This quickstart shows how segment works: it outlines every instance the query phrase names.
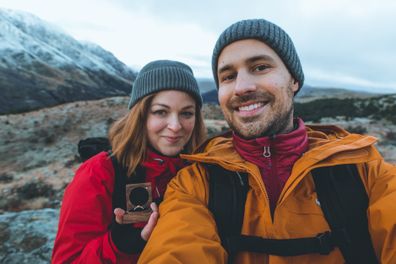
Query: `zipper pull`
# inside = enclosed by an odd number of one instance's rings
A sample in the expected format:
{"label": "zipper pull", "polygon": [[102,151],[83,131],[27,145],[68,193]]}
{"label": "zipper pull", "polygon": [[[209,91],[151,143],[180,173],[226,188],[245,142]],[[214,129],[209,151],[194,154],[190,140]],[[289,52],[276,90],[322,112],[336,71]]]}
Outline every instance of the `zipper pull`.
{"label": "zipper pull", "polygon": [[154,158],[153,160],[157,161],[161,166],[164,162],[165,161],[159,158]]}
{"label": "zipper pull", "polygon": [[242,177],[238,171],[236,171],[236,173],[238,176],[241,186],[244,186],[245,185],[243,180]]}
{"label": "zipper pull", "polygon": [[263,154],[262,155],[266,158],[272,157],[271,156],[270,146],[264,146]]}

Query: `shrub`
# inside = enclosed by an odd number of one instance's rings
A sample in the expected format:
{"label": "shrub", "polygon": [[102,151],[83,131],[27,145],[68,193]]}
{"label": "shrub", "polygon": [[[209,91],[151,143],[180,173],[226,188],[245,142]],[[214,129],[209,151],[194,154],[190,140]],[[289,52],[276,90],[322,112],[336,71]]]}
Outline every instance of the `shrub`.
{"label": "shrub", "polygon": [[367,132],[367,128],[360,125],[356,125],[358,126],[349,126],[345,129],[351,133],[362,134],[366,134]]}
{"label": "shrub", "polygon": [[7,183],[12,181],[13,180],[13,176],[7,173],[4,173],[0,175],[0,183]]}
{"label": "shrub", "polygon": [[31,199],[39,197],[48,197],[53,196],[55,192],[51,185],[49,185],[41,181],[37,181],[35,182],[30,182],[20,187],[16,188],[15,192],[16,192],[21,199]]}

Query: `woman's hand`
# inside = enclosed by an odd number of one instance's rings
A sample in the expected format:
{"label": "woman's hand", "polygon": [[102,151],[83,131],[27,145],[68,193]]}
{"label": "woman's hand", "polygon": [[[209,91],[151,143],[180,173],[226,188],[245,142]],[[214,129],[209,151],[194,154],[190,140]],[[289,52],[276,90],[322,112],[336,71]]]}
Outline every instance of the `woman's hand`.
{"label": "woman's hand", "polygon": [[123,221],[123,215],[125,214],[125,210],[124,210],[120,208],[116,208],[114,209],[115,219],[118,224],[124,224],[122,223]]}
{"label": "woman's hand", "polygon": [[[154,202],[150,204],[150,206],[153,212],[151,214],[147,223],[141,232],[141,236],[143,240],[147,241],[156,225],[159,216],[158,207]],[[119,208],[114,209],[115,219],[118,224],[122,224],[123,215],[125,214],[125,210]]]}
{"label": "woman's hand", "polygon": [[158,217],[159,217],[158,206],[154,202],[150,204],[150,206],[153,212],[151,214],[147,223],[143,229],[141,233],[141,236],[143,240],[147,241],[151,234],[153,230],[157,223]]}

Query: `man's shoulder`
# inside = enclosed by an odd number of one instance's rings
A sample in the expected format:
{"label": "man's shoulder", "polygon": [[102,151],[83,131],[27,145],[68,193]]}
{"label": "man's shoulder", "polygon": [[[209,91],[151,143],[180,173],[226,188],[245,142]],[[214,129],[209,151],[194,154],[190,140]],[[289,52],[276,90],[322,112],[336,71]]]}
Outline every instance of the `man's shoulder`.
{"label": "man's shoulder", "polygon": [[365,162],[376,159],[382,159],[381,155],[378,152],[375,147],[377,140],[375,137],[369,135],[365,135],[350,133],[342,128],[334,125],[308,125],[307,129],[309,145],[309,151],[303,156],[306,158],[312,158],[316,160],[325,160],[329,158],[342,161],[348,160],[352,163],[359,162]]}

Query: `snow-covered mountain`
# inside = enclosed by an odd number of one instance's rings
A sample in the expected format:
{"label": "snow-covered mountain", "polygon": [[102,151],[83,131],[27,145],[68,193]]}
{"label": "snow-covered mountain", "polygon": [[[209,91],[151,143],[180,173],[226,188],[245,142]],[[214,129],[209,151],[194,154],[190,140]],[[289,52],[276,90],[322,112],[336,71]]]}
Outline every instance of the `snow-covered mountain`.
{"label": "snow-covered mountain", "polygon": [[29,13],[0,8],[0,114],[22,112],[72,101],[96,99],[117,95],[126,95],[130,93],[132,81],[136,78],[136,73],[110,53],[96,44],[79,42],[59,28]]}

